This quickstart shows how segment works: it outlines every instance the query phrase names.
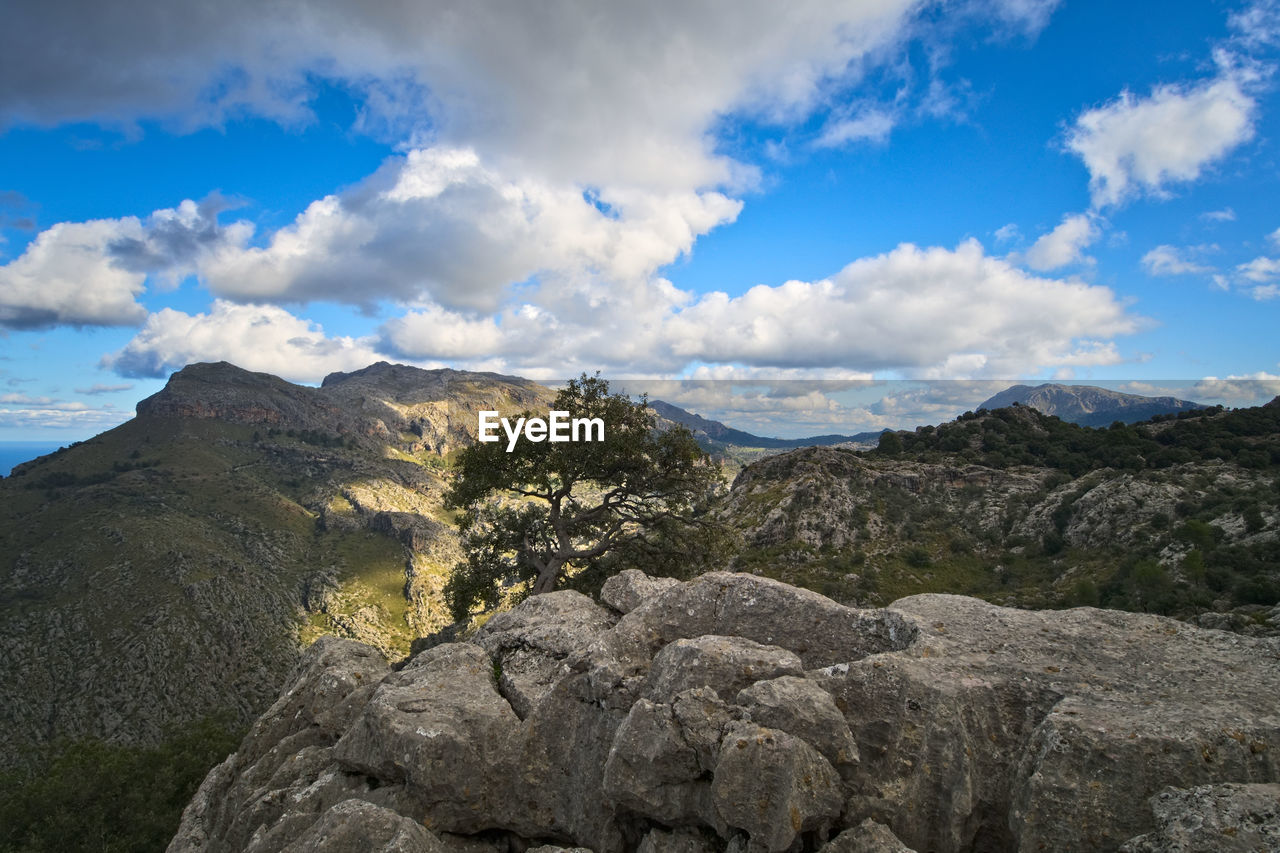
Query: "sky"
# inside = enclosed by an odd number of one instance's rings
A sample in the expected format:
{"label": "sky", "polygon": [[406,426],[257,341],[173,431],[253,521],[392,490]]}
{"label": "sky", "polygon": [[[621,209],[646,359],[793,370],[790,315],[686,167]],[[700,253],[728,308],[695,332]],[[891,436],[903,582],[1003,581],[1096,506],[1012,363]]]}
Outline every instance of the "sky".
{"label": "sky", "polygon": [[[897,0],[690,2],[290,0],[204,4],[16,0],[0,30],[0,440],[81,440],[119,423],[185,363],[224,360],[307,384],[381,360],[555,379],[595,370],[616,380],[682,380],[665,398],[711,416],[754,411],[760,432],[785,408],[799,424],[840,424],[850,431],[937,421],[970,407],[1013,380],[1077,382],[1247,406],[1280,394],[1280,0],[1112,3],[1092,0]],[[884,388],[879,404],[841,398],[832,388]],[[732,407],[722,393],[737,386],[760,405]]]}

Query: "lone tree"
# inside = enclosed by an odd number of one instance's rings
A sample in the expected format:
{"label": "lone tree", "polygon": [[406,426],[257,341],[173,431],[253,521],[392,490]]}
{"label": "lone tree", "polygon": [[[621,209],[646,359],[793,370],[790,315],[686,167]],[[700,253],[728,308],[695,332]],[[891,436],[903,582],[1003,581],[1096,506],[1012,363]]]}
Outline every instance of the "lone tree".
{"label": "lone tree", "polygon": [[721,480],[718,468],[683,426],[659,432],[645,398],[635,403],[623,394],[610,394],[606,380],[584,375],[559,392],[551,409],[568,412],[571,418],[601,418],[605,426],[603,440],[536,443],[522,437],[509,452],[507,440],[472,445],[459,454],[456,477],[444,500],[447,507],[461,510],[456,521],[463,535],[466,560],[456,567],[444,591],[454,618],[463,619],[477,603],[489,610],[498,604],[504,588],[529,580],[531,595],[554,590],[570,573],[595,580],[632,565],[668,575],[710,565],[728,552],[729,533],[710,513],[707,506]]}

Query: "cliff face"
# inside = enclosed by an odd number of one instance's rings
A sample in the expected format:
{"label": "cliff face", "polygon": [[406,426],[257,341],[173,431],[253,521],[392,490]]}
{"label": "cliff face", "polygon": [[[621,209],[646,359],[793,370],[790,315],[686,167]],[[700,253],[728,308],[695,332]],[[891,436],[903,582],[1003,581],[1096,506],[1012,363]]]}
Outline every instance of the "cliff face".
{"label": "cliff face", "polygon": [[[1005,609],[964,597],[923,594],[878,610],[849,609],[813,593],[750,575],[719,573],[682,584],[627,572],[608,581],[600,604],[572,591],[543,595],[493,619],[470,640],[427,648],[393,673],[373,648],[328,638],[309,649],[277,700],[230,758],[211,773],[187,810],[169,853],[255,850],[511,851],[543,843],[598,851],[888,851],[1272,849],[1280,833],[1280,714],[1280,644],[1186,626],[1165,618],[1087,609],[1040,613]],[[1210,827],[1216,846],[1184,848],[1174,844]]]}

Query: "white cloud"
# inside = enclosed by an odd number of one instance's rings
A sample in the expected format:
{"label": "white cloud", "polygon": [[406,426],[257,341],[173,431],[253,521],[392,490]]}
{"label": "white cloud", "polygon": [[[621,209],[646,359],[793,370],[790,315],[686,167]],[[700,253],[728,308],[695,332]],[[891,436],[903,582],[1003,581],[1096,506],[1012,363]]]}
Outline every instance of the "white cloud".
{"label": "white cloud", "polygon": [[986,256],[977,241],[969,240],[952,251],[940,248],[921,249],[906,243],[887,254],[855,261],[832,278],[812,283],[793,281],[777,287],[757,286],[735,299],[721,293],[708,294],[670,320],[666,334],[671,352],[691,360],[771,366],[827,366],[866,370],[905,370],[928,376],[1021,375],[1045,365],[1116,363],[1120,356],[1101,340],[1135,331],[1138,325],[1108,288],[1029,276],[1003,260]]}
{"label": "white cloud", "polygon": [[143,328],[121,351],[103,358],[103,366],[129,377],[161,377],[190,363],[226,360],[252,371],[268,372],[294,381],[315,382],[330,372],[356,370],[380,359],[380,355],[366,342],[348,337],[328,338],[320,327],[275,306],[238,305],[219,300],[214,303],[209,313],[193,315],[167,308],[149,316]]}
{"label": "white cloud", "polygon": [[1088,213],[1064,216],[1061,223],[1050,232],[1038,238],[1026,253],[1025,259],[1028,266],[1039,271],[1051,270],[1086,260],[1082,250],[1097,240],[1102,232]]}
{"label": "white cloud", "polygon": [[324,299],[368,304],[379,299],[429,301],[450,309],[493,311],[511,287],[536,275],[595,276],[611,281],[644,279],[691,248],[697,237],[737,216],[742,204],[716,192],[667,192],[615,189],[584,193],[580,188],[530,178],[511,180],[484,166],[471,149],[430,148],[410,151],[343,196],[329,196],[310,205],[291,225],[276,232],[262,249],[225,242],[199,267],[208,286],[218,295],[244,301],[306,301]]}
{"label": "white cloud", "polygon": [[1253,136],[1256,111],[1256,100],[1244,90],[1251,77],[1243,71],[1223,69],[1218,77],[1195,86],[1159,86],[1146,98],[1139,98],[1126,91],[1115,101],[1080,114],[1067,136],[1066,147],[1081,158],[1089,172],[1093,204],[1098,208],[1122,203],[1144,192],[1162,198],[1170,185],[1198,179],[1204,169]]}
{"label": "white cloud", "polygon": [[134,383],[108,384],[97,383],[88,387],[79,387],[74,389],[76,394],[93,395],[98,395],[114,393],[130,390],[134,387]]}
{"label": "white cloud", "polygon": [[[164,0],[135,0],[125,8],[86,3],[69,15],[60,4],[29,4],[13,11],[0,34],[0,117],[46,124],[87,119],[128,123],[147,118],[169,119],[185,126],[214,125],[246,112],[292,123],[308,122],[315,78],[339,81],[362,95],[367,125],[415,131],[440,145],[473,148],[504,172],[600,186],[626,185],[678,191],[737,182],[743,167],[716,151],[712,125],[726,114],[744,113],[769,121],[795,121],[859,75],[864,58],[898,39],[917,5],[909,0],[865,0],[855,3],[798,0],[784,6],[764,0],[744,0],[730,12],[713,0],[595,4],[587,14],[579,4],[449,0],[427,4],[366,4],[355,0],[261,3],[239,0],[188,9],[176,16]],[[992,5],[1011,19],[1035,17],[1043,4],[1005,2]],[[58,63],[48,62],[50,44],[57,46]]]}
{"label": "white cloud", "polygon": [[1142,263],[1149,274],[1163,276],[1174,275],[1207,274],[1214,272],[1213,268],[1199,263],[1186,256],[1191,253],[1201,253],[1210,247],[1192,247],[1188,249],[1182,249],[1166,244],[1155,247],[1143,256]]}
{"label": "white cloud", "polygon": [[453,359],[471,359],[504,356],[502,331],[491,317],[472,318],[433,306],[388,321],[383,328],[383,348],[410,358]]}
{"label": "white cloud", "polygon": [[994,235],[997,242],[1002,243],[1012,242],[1020,238],[1020,232],[1018,226],[1014,223],[1009,223],[995,230]]}
{"label": "white cloud", "polygon": [[174,286],[214,253],[242,245],[253,232],[250,225],[241,221],[225,228],[217,223],[217,213],[233,206],[216,193],[198,203],[186,199],[175,208],[157,210],[144,220],[134,217],[58,223],[38,234],[21,256],[0,267],[0,327],[27,329],[59,325],[92,326],[139,325],[147,316],[137,299],[145,291],[148,277],[160,284]]}
{"label": "white cloud", "polygon": [[161,285],[176,286],[182,278],[195,273],[203,260],[227,246],[240,246],[252,236],[253,226],[246,222],[238,222],[224,228],[217,221],[218,213],[238,205],[215,192],[198,203],[191,200],[183,200],[176,208],[157,210],[149,216],[138,233],[124,234],[107,244],[107,252],[116,265],[131,272],[154,275]]}
{"label": "white cloud", "polygon": [[115,240],[141,237],[143,225],[135,218],[57,224],[39,234],[19,257],[0,267],[0,327],[27,329],[60,325],[134,325],[146,317],[145,309],[135,300],[144,290],[145,275],[123,269],[110,255],[109,247]]}
{"label": "white cloud", "polygon": [[1280,3],[1275,0],[1259,0],[1229,15],[1228,22],[1236,38],[1245,48],[1256,49],[1280,44]]}
{"label": "white cloud", "polygon": [[1219,210],[1207,211],[1200,215],[1200,219],[1210,222],[1228,222],[1235,221],[1236,217],[1235,211],[1230,206]]}
{"label": "white cloud", "polygon": [[36,397],[20,394],[0,394],[0,428],[24,430],[56,430],[73,429],[82,434],[94,434],[118,425],[132,417],[133,413],[116,409],[109,404],[95,407],[76,401],[68,401],[44,396]]}
{"label": "white cloud", "polygon": [[1252,374],[1230,375],[1221,379],[1210,376],[1198,381],[1192,389],[1192,399],[1202,403],[1238,406],[1251,406],[1264,404],[1280,394],[1280,376],[1260,371]]}
{"label": "white cloud", "polygon": [[1280,276],[1280,259],[1261,256],[1237,266],[1237,273],[1246,280],[1256,283],[1268,283]]}
{"label": "white cloud", "polygon": [[830,122],[813,144],[820,148],[833,148],[856,142],[885,143],[895,125],[895,119],[890,113],[877,109],[869,109],[851,117],[843,118]]}
{"label": "white cloud", "polygon": [[1267,236],[1267,240],[1278,247],[1280,247],[1280,228],[1278,228]]}

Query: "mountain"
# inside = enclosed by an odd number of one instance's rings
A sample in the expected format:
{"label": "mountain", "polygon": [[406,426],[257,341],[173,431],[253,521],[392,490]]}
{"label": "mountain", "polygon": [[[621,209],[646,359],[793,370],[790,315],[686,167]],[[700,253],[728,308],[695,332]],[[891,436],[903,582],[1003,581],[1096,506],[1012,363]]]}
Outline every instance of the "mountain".
{"label": "mountain", "polygon": [[172,725],[223,712],[245,723],[266,707],[304,647],[323,633],[358,639],[395,658],[405,655],[413,638],[431,633],[448,622],[440,593],[448,573],[460,555],[450,517],[441,504],[446,455],[472,441],[480,408],[510,413],[549,405],[551,390],[521,378],[446,370],[427,371],[381,363],[357,372],[332,374],[315,389],[224,364],[193,364],[173,375],[163,390],[137,404],[137,418],[94,438],[17,467],[0,485],[0,717],[7,732],[0,765],[16,762],[24,744],[91,735],[125,743],[157,741]]}
{"label": "mountain", "polygon": [[882,605],[908,594],[942,592],[974,595],[1005,605],[1038,608],[1089,605],[1159,613],[1249,633],[1280,633],[1280,398],[1265,406],[1231,411],[1197,410],[1182,417],[1101,430],[1081,427],[1023,406],[967,414],[950,423],[886,434],[876,451],[859,453],[837,448],[807,448],[767,458],[745,467],[733,481],[724,511],[746,544],[734,567],[810,588],[849,604]]}
{"label": "mountain", "polygon": [[1160,415],[1172,414],[1206,408],[1203,404],[1181,400],[1170,396],[1152,397],[1123,393],[1093,386],[1046,383],[1038,386],[1015,385],[993,396],[977,408],[993,410],[1015,405],[1028,406],[1048,415],[1054,415],[1065,421],[1091,427],[1105,427],[1116,421],[1128,424],[1147,420]]}
{"label": "mountain", "polygon": [[714,449],[726,446],[761,449],[791,449],[809,446],[828,446],[840,444],[875,444],[881,432],[865,432],[852,435],[829,434],[796,439],[784,439],[758,436],[729,427],[720,422],[707,419],[660,400],[649,401],[649,406],[661,417],[687,427]]}

